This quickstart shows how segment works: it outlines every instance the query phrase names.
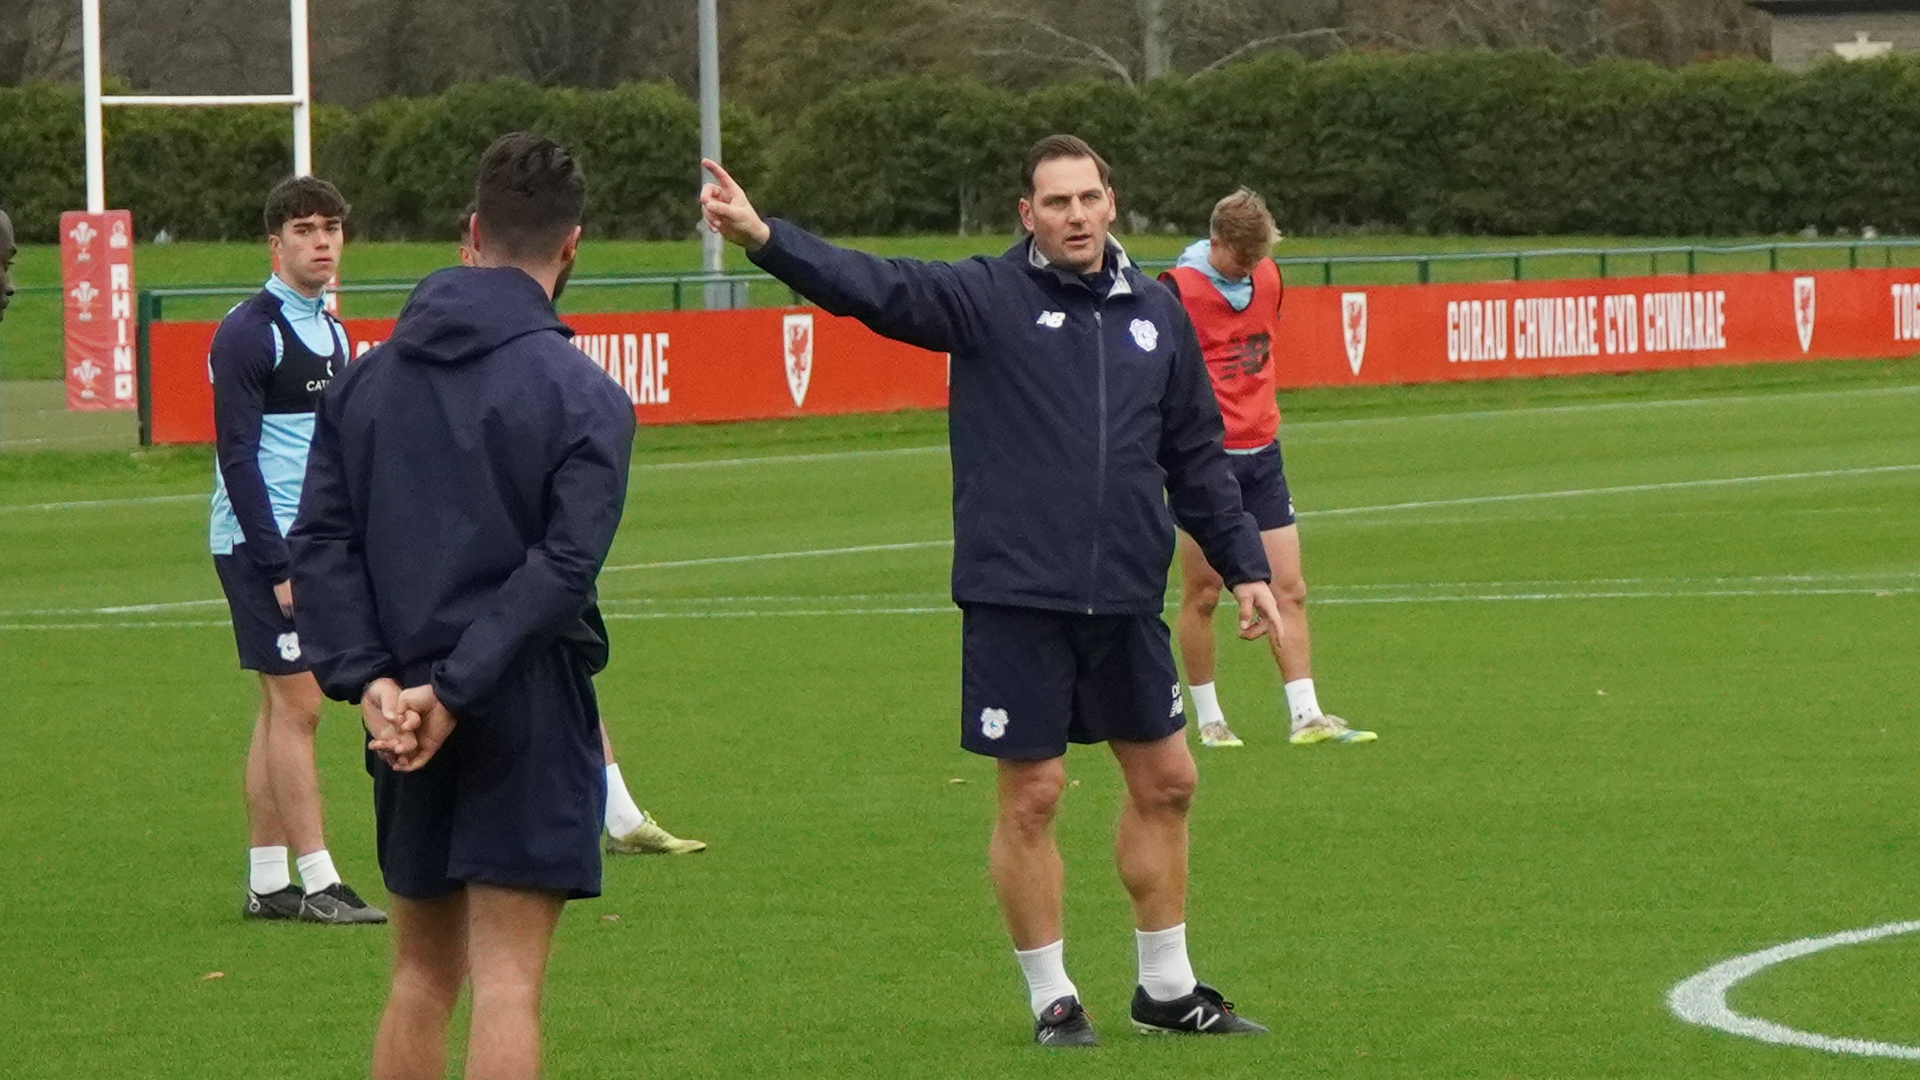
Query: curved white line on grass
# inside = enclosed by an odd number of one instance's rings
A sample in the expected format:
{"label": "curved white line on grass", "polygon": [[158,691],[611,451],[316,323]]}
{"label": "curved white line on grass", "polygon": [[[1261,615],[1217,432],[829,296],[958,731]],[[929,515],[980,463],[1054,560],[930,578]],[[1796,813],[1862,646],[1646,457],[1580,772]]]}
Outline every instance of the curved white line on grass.
{"label": "curved white line on grass", "polygon": [[1737,983],[1771,966],[1831,948],[1862,943],[1920,931],[1920,921],[1907,921],[1794,941],[1722,962],[1676,985],[1668,994],[1668,1007],[1680,1020],[1769,1043],[1854,1055],[1920,1060],[1920,1047],[1815,1034],[1737,1013],[1726,1003],[1726,994]]}

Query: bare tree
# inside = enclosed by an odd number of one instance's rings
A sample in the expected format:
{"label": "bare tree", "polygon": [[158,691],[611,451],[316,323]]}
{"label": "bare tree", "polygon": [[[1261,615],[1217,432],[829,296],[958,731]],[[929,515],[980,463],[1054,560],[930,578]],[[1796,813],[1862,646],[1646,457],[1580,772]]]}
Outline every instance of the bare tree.
{"label": "bare tree", "polygon": [[77,32],[80,5],[63,0],[0,0],[0,86],[14,86],[30,81],[63,77],[70,72],[68,42]]}

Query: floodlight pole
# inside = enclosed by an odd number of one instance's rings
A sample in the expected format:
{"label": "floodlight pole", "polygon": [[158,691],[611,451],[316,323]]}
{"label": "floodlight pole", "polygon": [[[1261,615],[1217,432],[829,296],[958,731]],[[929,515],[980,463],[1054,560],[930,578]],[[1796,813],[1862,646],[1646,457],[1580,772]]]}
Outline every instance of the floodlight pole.
{"label": "floodlight pole", "polygon": [[[721,144],[717,0],[698,0],[700,146],[702,157],[721,163]],[[722,238],[712,230],[702,229],[703,270],[716,276],[724,271],[724,251]],[[703,290],[705,307],[709,309],[732,307],[731,285],[722,281],[708,281]]]}

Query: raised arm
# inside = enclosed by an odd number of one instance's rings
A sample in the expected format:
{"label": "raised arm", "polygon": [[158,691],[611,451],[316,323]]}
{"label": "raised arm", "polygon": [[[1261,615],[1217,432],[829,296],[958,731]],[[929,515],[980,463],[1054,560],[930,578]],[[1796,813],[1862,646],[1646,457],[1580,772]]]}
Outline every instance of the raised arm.
{"label": "raised arm", "polygon": [[319,599],[301,607],[299,626],[303,648],[324,693],[333,699],[356,703],[372,681],[400,676],[400,668],[383,636],[363,552],[363,526],[354,513],[346,479],[338,431],[328,411],[334,395],[323,393],[318,404],[299,514],[289,535],[294,583],[299,595]]}
{"label": "raised arm", "polygon": [[593,410],[575,433],[549,483],[547,528],[541,540],[528,550],[525,561],[508,576],[484,610],[467,627],[450,655],[434,666],[431,683],[437,701],[458,718],[493,689],[521,649],[537,636],[559,634],[584,613],[593,597],[594,582],[612,544],[624,506],[634,428],[632,408],[621,395],[617,403]]}
{"label": "raised arm", "polygon": [[238,318],[224,322],[216,333],[209,355],[209,370],[213,388],[218,467],[244,539],[245,554],[268,580],[277,585],[288,580],[288,548],[275,519],[259,460],[267,381],[273,372],[274,348],[270,327]]}
{"label": "raised arm", "polygon": [[830,313],[855,317],[881,335],[933,351],[954,353],[976,334],[980,321],[969,286],[986,271],[979,263],[945,264],[901,258],[883,258],[836,246],[788,222],[763,220],[736,181],[716,162],[702,160],[715,179],[701,191],[702,210],[708,227],[743,249],[754,263]]}

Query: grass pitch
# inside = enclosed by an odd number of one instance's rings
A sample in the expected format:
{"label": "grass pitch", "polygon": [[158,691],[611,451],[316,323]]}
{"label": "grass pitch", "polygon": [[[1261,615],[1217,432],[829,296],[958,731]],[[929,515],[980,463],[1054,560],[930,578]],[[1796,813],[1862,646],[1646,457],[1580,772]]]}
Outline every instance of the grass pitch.
{"label": "grass pitch", "polygon": [[[1914,1066],[1761,1044],[1677,1023],[1662,1000],[1673,983],[1717,961],[1787,940],[1916,917],[1912,777],[1920,622],[1920,366],[1909,362],[1705,370],[1657,375],[1289,395],[1284,435],[1314,593],[1315,669],[1324,704],[1383,736],[1366,747],[1290,748],[1265,647],[1222,643],[1222,698],[1246,748],[1200,753],[1190,926],[1198,971],[1276,1033],[1265,1041],[1147,1040],[1124,1023],[1133,963],[1126,904],[1109,862],[1119,783],[1104,750],[1076,747],[1059,833],[1068,861],[1068,961],[1108,1045],[1086,1055],[1036,1051],[984,872],[992,769],[956,749],[958,619],[945,599],[949,527],[942,417],[930,414],[642,432],[628,516],[602,585],[616,656],[599,684],[611,731],[641,805],[713,848],[701,857],[609,861],[603,899],[571,905],[560,930],[548,1001],[550,1075],[726,1077],[1891,1077]],[[0,748],[0,1012],[9,1078],[361,1075],[384,985],[385,931],[240,922],[244,860],[239,773],[255,689],[237,669],[205,546],[206,453],[0,456],[0,658],[11,722]],[[1772,968],[1736,989],[1733,1007],[1817,1033],[1920,1044],[1912,939],[1898,938]],[[331,846],[350,883],[380,898],[354,714],[331,706],[321,740]]]}

